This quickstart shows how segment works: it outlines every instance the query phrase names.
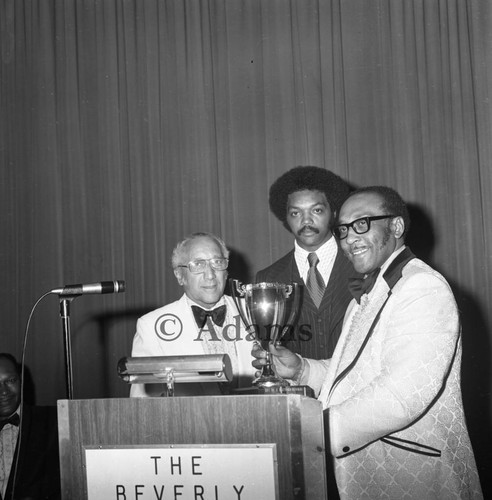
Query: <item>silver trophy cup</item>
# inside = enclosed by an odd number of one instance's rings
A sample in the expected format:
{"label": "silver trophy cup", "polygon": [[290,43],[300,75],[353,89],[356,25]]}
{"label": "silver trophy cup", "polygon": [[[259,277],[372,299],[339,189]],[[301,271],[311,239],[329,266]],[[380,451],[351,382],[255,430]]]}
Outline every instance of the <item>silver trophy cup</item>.
{"label": "silver trophy cup", "polygon": [[[289,385],[287,381],[280,377],[274,372],[271,355],[268,351],[269,343],[278,344],[290,327],[297,314],[300,300],[300,292],[297,282],[289,285],[281,283],[256,283],[243,285],[238,280],[230,279],[232,297],[241,317],[248,330],[254,329],[255,340],[268,352],[267,363],[263,368],[260,376],[253,381],[253,385],[262,387],[285,386]],[[286,320],[286,302],[292,293],[292,307]]]}

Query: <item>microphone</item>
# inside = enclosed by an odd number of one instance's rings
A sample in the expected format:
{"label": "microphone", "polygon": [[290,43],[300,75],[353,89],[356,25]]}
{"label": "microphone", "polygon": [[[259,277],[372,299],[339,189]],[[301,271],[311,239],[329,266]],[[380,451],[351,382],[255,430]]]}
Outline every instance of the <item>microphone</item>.
{"label": "microphone", "polygon": [[57,294],[61,296],[72,296],[90,294],[121,293],[125,291],[125,281],[121,280],[116,280],[114,281],[105,281],[88,284],[79,284],[67,285],[62,288],[57,288],[50,291],[50,293]]}

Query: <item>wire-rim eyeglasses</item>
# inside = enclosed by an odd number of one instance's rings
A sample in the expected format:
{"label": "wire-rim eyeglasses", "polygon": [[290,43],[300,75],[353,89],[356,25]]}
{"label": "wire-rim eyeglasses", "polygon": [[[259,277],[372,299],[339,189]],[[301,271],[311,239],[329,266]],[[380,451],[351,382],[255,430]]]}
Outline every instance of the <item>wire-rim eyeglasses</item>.
{"label": "wire-rim eyeglasses", "polygon": [[210,265],[210,267],[216,271],[222,271],[227,269],[229,260],[226,258],[212,258],[210,259],[198,259],[191,261],[186,264],[182,265],[177,265],[177,267],[183,267],[188,268],[189,271],[194,274],[199,274],[205,272],[208,264]]}

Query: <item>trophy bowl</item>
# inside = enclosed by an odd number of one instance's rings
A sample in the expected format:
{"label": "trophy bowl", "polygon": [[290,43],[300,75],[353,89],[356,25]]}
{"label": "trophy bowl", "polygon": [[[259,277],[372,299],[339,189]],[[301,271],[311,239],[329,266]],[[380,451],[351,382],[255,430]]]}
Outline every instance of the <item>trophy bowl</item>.
{"label": "trophy bowl", "polygon": [[[284,387],[289,385],[287,381],[276,374],[274,370],[271,355],[268,349],[270,343],[277,345],[289,328],[293,327],[292,322],[296,316],[299,305],[300,294],[298,284],[269,283],[265,282],[242,285],[238,280],[230,279],[232,297],[241,317],[248,331],[254,330],[255,339],[267,353],[267,363],[263,368],[259,377],[253,380],[253,384],[262,387],[282,386]],[[288,318],[286,320],[286,301],[293,294],[293,304]]]}

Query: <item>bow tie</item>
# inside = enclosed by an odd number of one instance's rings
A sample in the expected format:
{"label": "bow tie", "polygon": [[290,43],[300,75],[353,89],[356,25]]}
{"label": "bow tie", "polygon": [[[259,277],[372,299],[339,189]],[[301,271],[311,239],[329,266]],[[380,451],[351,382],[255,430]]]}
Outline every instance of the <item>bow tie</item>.
{"label": "bow tie", "polygon": [[5,425],[10,424],[18,427],[20,422],[20,418],[18,413],[13,413],[9,418],[0,421],[0,431],[2,430]]}
{"label": "bow tie", "polygon": [[191,306],[193,313],[194,317],[198,327],[203,328],[207,322],[207,318],[210,317],[216,325],[220,326],[221,328],[224,323],[226,312],[226,306],[224,305],[218,307],[212,310],[206,310],[198,306],[193,305]]}
{"label": "bow tie", "polygon": [[368,294],[372,289],[379,274],[380,268],[377,269],[368,274],[367,274],[365,278],[349,278],[349,290],[358,303],[360,303],[360,299],[363,294]]}

